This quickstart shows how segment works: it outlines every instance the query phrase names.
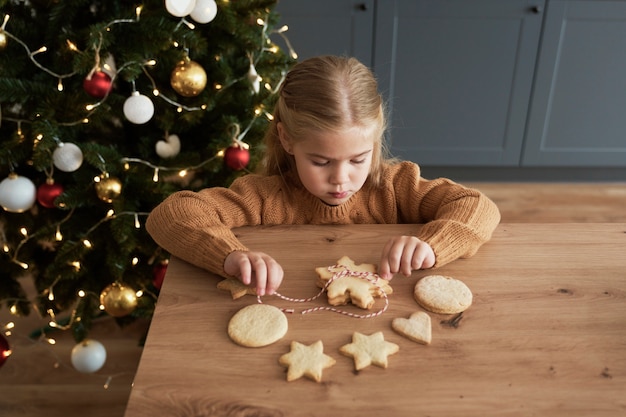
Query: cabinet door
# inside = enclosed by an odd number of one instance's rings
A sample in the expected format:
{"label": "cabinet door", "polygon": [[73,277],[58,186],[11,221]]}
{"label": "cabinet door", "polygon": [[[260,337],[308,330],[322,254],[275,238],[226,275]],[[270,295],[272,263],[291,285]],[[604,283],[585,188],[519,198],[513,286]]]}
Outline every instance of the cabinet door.
{"label": "cabinet door", "polygon": [[[372,66],[372,53],[374,26],[374,0],[355,1],[351,0],[280,0],[274,9],[281,15],[280,23],[288,26],[289,30],[285,34],[298,56],[299,61],[312,56],[327,54],[354,56],[368,66]],[[281,47],[286,48],[286,42],[275,34],[271,39]]]}
{"label": "cabinet door", "polygon": [[541,53],[539,58],[523,158],[523,166],[626,166],[626,3],[614,1],[595,1],[551,0],[548,4]]}
{"label": "cabinet door", "polygon": [[378,2],[374,65],[391,110],[390,128],[391,150],[394,155],[426,165],[469,166],[519,166],[526,119],[541,27],[543,0],[396,0]]}

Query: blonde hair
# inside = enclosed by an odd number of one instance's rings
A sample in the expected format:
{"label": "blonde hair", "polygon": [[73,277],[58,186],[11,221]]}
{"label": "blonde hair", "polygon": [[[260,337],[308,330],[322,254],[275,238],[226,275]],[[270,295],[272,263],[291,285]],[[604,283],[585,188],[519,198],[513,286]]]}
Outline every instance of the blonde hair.
{"label": "blonde hair", "polygon": [[274,118],[265,135],[266,154],[262,166],[262,173],[269,175],[281,175],[289,171],[295,171],[295,158],[285,151],[280,142],[277,125],[281,123],[288,136],[294,140],[303,140],[306,132],[341,131],[354,126],[361,127],[370,132],[374,139],[374,145],[369,178],[373,185],[378,186],[384,166],[392,162],[388,157],[384,141],[386,122],[384,105],[373,73],[363,64],[354,58],[331,56],[318,56],[301,61],[290,70],[281,86],[273,114]]}

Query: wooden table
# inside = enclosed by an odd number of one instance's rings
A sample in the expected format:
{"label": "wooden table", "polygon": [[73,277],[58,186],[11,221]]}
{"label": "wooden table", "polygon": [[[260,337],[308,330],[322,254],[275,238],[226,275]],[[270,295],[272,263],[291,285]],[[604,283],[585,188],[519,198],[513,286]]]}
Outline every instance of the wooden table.
{"label": "wooden table", "polygon": [[[467,416],[626,416],[626,224],[501,224],[492,239],[474,257],[457,261],[435,271],[417,271],[410,277],[397,276],[390,282],[395,291],[389,298],[389,309],[377,318],[359,319],[325,311],[301,315],[302,309],[326,303],[324,298],[307,303],[286,302],[275,297],[265,297],[263,302],[281,307],[297,309],[288,315],[289,329],[285,338],[265,348],[244,348],[230,341],[226,331],[229,318],[242,307],[258,302],[253,295],[233,301],[229,293],[216,289],[218,278],[174,258],[169,266],[130,397],[126,417],[153,416]],[[237,229],[237,234],[249,247],[272,254],[283,266],[286,276],[280,291],[283,295],[302,299],[316,294],[314,267],[334,264],[343,254],[359,262],[377,263],[386,238],[392,234],[411,233],[418,225],[361,225],[357,226],[293,226]],[[392,318],[405,317],[420,309],[412,298],[413,286],[420,277],[435,273],[462,279],[474,291],[474,304],[460,317],[431,314],[434,338],[429,346],[416,344],[391,330]],[[336,359],[336,365],[325,370],[321,384],[304,378],[289,382],[278,358],[288,351],[292,339],[307,344],[323,340],[325,353]],[[386,339],[401,346],[399,352],[390,356],[387,370],[373,365],[356,373],[352,359],[339,353],[339,347],[350,342],[353,331],[368,334],[382,330]],[[354,305],[345,308],[360,312]]]}

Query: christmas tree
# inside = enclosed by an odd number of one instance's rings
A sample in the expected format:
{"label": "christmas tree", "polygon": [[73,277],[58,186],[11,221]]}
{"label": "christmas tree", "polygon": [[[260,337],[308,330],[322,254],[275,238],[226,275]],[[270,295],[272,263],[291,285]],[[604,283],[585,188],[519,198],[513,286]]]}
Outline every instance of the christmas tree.
{"label": "christmas tree", "polygon": [[[49,318],[53,327],[71,330],[77,343],[87,337],[94,318],[108,314],[123,324],[138,317],[151,317],[168,254],[158,248],[142,226],[151,209],[174,191],[228,185],[235,177],[253,171],[278,88],[295,57],[277,47],[271,37],[284,37],[272,0],[145,0],[139,4],[125,0],[0,0],[0,195],[0,304],[14,315],[27,315],[34,311]],[[20,282],[27,277],[34,280],[37,294],[29,298]]]}

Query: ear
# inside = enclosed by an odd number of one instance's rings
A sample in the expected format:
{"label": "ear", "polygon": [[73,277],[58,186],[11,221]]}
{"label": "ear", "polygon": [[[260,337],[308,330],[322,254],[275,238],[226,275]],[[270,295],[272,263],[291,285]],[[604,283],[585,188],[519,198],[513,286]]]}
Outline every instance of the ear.
{"label": "ear", "polygon": [[277,124],[277,128],[279,139],[284,150],[289,154],[293,154],[291,141],[290,140],[288,136],[284,126],[282,122],[278,122]]}

